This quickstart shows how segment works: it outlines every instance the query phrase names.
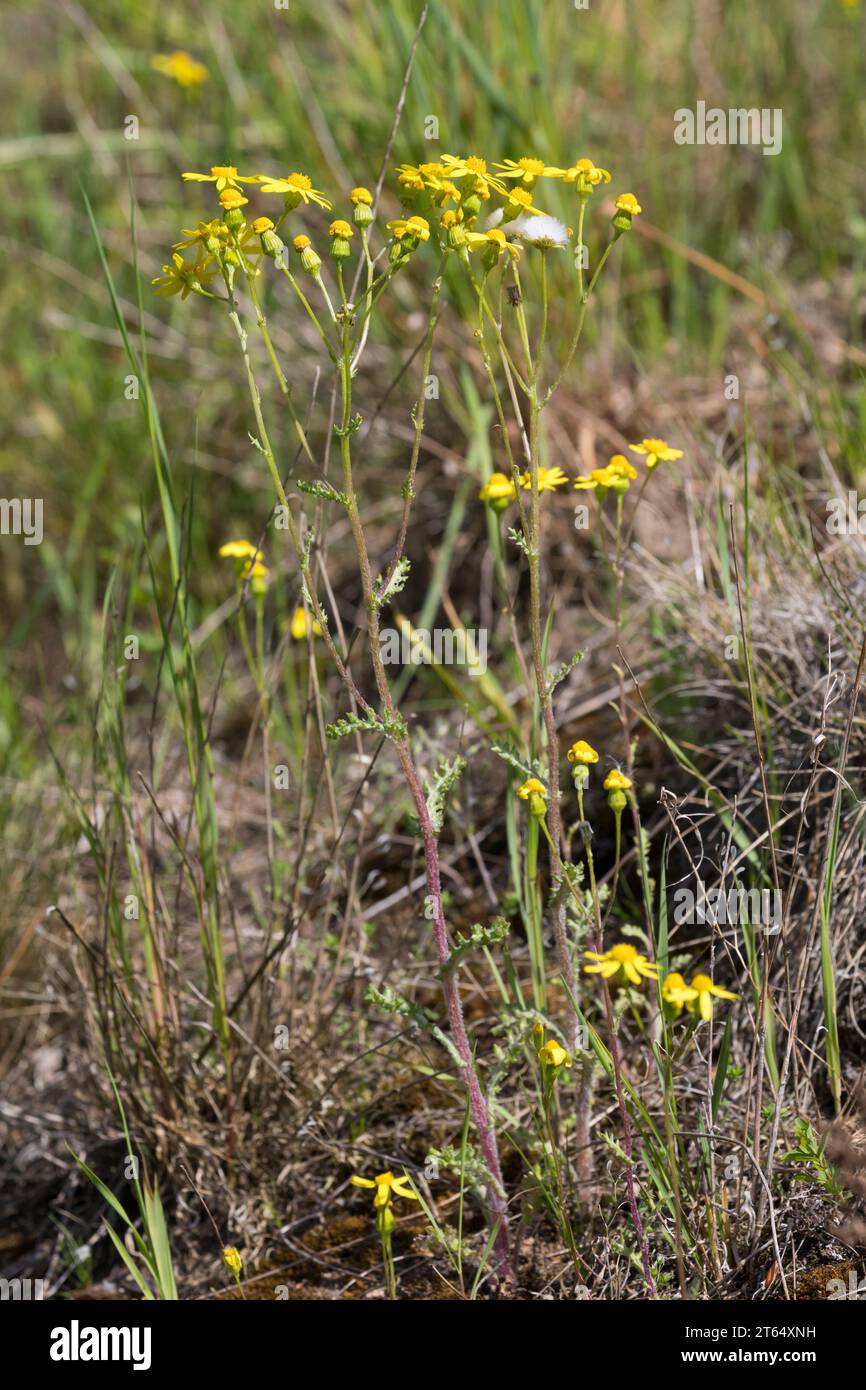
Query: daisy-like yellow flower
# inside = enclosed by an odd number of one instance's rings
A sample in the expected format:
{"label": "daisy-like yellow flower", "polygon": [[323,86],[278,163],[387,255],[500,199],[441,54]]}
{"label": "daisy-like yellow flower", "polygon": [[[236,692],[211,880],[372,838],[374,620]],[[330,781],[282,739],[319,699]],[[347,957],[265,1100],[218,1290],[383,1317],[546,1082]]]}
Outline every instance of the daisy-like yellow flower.
{"label": "daisy-like yellow flower", "polygon": [[235,166],[212,166],[209,174],[205,174],[193,172],[183,172],[182,177],[185,181],[210,182],[215,183],[218,194],[229,188],[238,188],[243,184],[256,184],[261,176],[240,176]]}
{"label": "daisy-like yellow flower", "polygon": [[512,179],[522,181],[529,189],[534,185],[538,178],[549,178],[562,179],[566,171],[558,167],[546,165],[543,160],[531,157],[523,157],[518,160],[507,159],[497,163],[495,167],[501,171],[500,175],[501,179]]}
{"label": "daisy-like yellow flower", "polygon": [[318,621],[310,618],[305,609],[301,605],[294,610],[289,629],[292,639],[296,641],[304,641],[310,633],[318,637],[322,636],[322,628]]}
{"label": "daisy-like yellow flower", "polygon": [[378,1175],[372,1180],[356,1175],[351,1176],[351,1182],[354,1186],[370,1189],[375,1189],[374,1206],[377,1210],[390,1205],[393,1195],[413,1200],[419,1200],[416,1193],[411,1189],[407,1175],[397,1176],[389,1171]]}
{"label": "daisy-like yellow flower", "polygon": [[209,80],[209,71],[207,67],[193,58],[187,51],[177,50],[167,55],[154,55],[151,60],[151,68],[172,79],[182,88],[189,89],[200,87]]}
{"label": "daisy-like yellow flower", "polygon": [[226,212],[233,212],[248,204],[249,200],[236,187],[226,187],[219,193],[219,200],[222,207]]}
{"label": "daisy-like yellow flower", "polygon": [[353,189],[350,194],[350,201],[356,206],[360,204],[368,206],[372,206],[373,199],[372,194],[367,188],[360,186]]}
{"label": "daisy-like yellow flower", "polygon": [[568,1051],[552,1038],[541,1049],[539,1055],[543,1065],[557,1070],[563,1065],[568,1069],[572,1064],[572,1059]]}
{"label": "daisy-like yellow flower", "polygon": [[239,576],[242,582],[249,582],[250,590],[254,596],[261,597],[266,593],[270,578],[270,572],[267,566],[259,560],[247,560],[241,562]]}
{"label": "daisy-like yellow flower", "polygon": [[396,241],[401,241],[406,238],[410,238],[416,241],[428,241],[430,234],[430,228],[427,219],[418,215],[414,215],[406,219],[395,219],[385,224]]}
{"label": "daisy-like yellow flower", "polygon": [[714,984],[709,976],[699,973],[692,977],[688,990],[693,997],[684,1001],[689,1012],[694,1012],[697,1007],[703,1021],[707,1022],[711,1020],[713,1007],[712,1002],[713,997],[733,1001],[737,1000],[737,995]]}
{"label": "daisy-like yellow flower", "polygon": [[505,233],[495,228],[482,233],[474,232],[466,232],[466,243],[470,252],[481,249],[494,261],[499,259],[506,250],[514,259],[518,259],[520,255],[520,248],[514,243],[507,240]]}
{"label": "daisy-like yellow flower", "polygon": [[697,998],[697,991],[688,987],[682,974],[678,972],[670,972],[665,978],[661,987],[662,999],[674,1012],[678,1017],[682,1012],[684,1005]]}
{"label": "daisy-like yellow flower", "polygon": [[595,490],[600,492],[602,499],[608,490],[613,488],[618,479],[618,475],[607,466],[600,469],[593,469],[589,475],[578,475],[574,483],[576,490]]}
{"label": "daisy-like yellow flower", "polygon": [[502,195],[506,192],[506,185],[502,179],[489,172],[485,160],[477,156],[460,157],[448,154],[443,154],[441,162],[450,178],[457,181],[468,179],[474,180],[472,187],[474,192],[480,192],[478,186],[479,182],[487,187],[487,197],[491,188]]}
{"label": "daisy-like yellow flower", "polygon": [[611,175],[607,170],[595,165],[591,159],[581,158],[572,166],[564,171],[563,178],[566,183],[574,184],[578,193],[585,195],[591,192],[601,183],[610,183]]}
{"label": "daisy-like yellow flower", "polygon": [[637,470],[625,456],[621,454],[616,454],[611,457],[607,466],[607,470],[614,476],[628,481],[633,480],[638,476]]}
{"label": "daisy-like yellow flower", "polygon": [[[539,465],[538,476],[538,492],[552,491],[568,482],[568,477],[559,467],[547,468]],[[528,470],[520,478],[521,487],[527,490],[531,490],[531,474]]]}
{"label": "daisy-like yellow flower", "polygon": [[336,219],[330,224],[329,231],[329,235],[333,238],[348,240],[354,235],[354,229],[349,223],[342,219]]}
{"label": "daisy-like yellow flower", "polygon": [[218,218],[206,223],[200,221],[195,228],[181,229],[181,235],[184,239],[174,244],[174,250],[182,250],[194,246],[198,246],[213,251],[228,243],[229,237],[228,227]]}
{"label": "daisy-like yellow flower", "polygon": [[603,786],[606,791],[626,791],[632,787],[632,781],[618,769],[614,768],[606,775]]}
{"label": "daisy-like yellow flower", "polygon": [[670,447],[665,440],[658,438],[645,438],[637,445],[629,445],[632,452],[645,456],[647,471],[652,471],[659,462],[675,461],[683,456],[683,451]]}
{"label": "daisy-like yellow flower", "polygon": [[479,499],[493,506],[496,511],[502,510],[516,499],[516,490],[513,480],[502,472],[494,472],[488,479],[478,494]]}
{"label": "daisy-like yellow flower", "polygon": [[170,262],[162,266],[162,275],[153,278],[152,282],[158,295],[165,297],[180,294],[182,299],[186,299],[190,293],[201,291],[216,274],[216,270],[208,270],[204,261],[198,260],[193,263],[186,262],[178,252],[173,252]]}
{"label": "daisy-like yellow flower", "polygon": [[219,548],[218,555],[222,558],[230,558],[238,560],[252,560],[259,563],[264,558],[262,552],[246,539],[239,539],[225,543]]}
{"label": "daisy-like yellow flower", "polygon": [[584,972],[591,974],[599,973],[607,980],[621,973],[628,982],[634,985],[640,985],[643,979],[657,980],[658,966],[650,961],[633,946],[627,943],[618,943],[603,953],[584,951],[585,957],[595,963],[584,966]]}
{"label": "daisy-like yellow flower", "polygon": [[243,1265],[242,1259],[239,1252],[235,1246],[227,1246],[223,1248],[222,1255],[225,1263],[231,1272],[236,1278],[240,1275]]}
{"label": "daisy-like yellow flower", "polygon": [[617,210],[626,214],[631,217],[638,215],[642,212],[642,208],[633,194],[629,193],[625,193],[618,196],[615,201],[615,206]]}
{"label": "daisy-like yellow flower", "polygon": [[572,745],[567,754],[568,761],[574,763],[587,766],[598,762],[599,754],[586,740],[579,740]]}
{"label": "daisy-like yellow flower", "polygon": [[546,801],[547,793],[542,781],[532,776],[517,789],[517,794],[520,799],[529,802],[530,811],[533,816],[540,819],[546,814]]}
{"label": "daisy-like yellow flower", "polygon": [[265,193],[283,193],[292,207],[297,207],[302,201],[305,205],[313,202],[326,211],[331,209],[332,203],[322,192],[313,188],[312,181],[306,174],[295,171],[282,178],[265,175],[260,176],[261,191]]}
{"label": "daisy-like yellow flower", "polygon": [[534,205],[533,194],[523,187],[512,187],[507,194],[507,200],[502,215],[503,224],[507,224],[523,217],[536,216],[541,215],[541,210]]}
{"label": "daisy-like yellow flower", "polygon": [[275,226],[274,222],[265,215],[254,220],[251,225],[252,232],[260,236],[269,230],[273,230]]}
{"label": "daisy-like yellow flower", "polygon": [[426,188],[437,188],[443,178],[447,177],[448,171],[443,164],[437,161],[423,164],[416,166],[409,164],[398,166],[398,181],[403,188],[412,191],[422,191]]}

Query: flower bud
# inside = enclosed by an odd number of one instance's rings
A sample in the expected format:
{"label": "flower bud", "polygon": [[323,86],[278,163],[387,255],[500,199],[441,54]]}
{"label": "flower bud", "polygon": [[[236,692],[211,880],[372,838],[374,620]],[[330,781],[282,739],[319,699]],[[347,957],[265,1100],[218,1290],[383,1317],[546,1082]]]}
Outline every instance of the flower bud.
{"label": "flower bud", "polygon": [[329,233],[331,237],[331,254],[334,259],[339,261],[347,258],[351,253],[350,240],[354,233],[352,226],[340,218],[330,224]]}
{"label": "flower bud", "polygon": [[302,269],[311,276],[318,276],[322,261],[312,246],[310,238],[304,235],[297,235],[293,241],[293,249],[300,254]]}
{"label": "flower bud", "polygon": [[369,190],[363,187],[357,187],[350,193],[350,200],[354,206],[353,219],[356,226],[363,227],[369,226],[373,222],[374,218],[372,207],[372,195]]}

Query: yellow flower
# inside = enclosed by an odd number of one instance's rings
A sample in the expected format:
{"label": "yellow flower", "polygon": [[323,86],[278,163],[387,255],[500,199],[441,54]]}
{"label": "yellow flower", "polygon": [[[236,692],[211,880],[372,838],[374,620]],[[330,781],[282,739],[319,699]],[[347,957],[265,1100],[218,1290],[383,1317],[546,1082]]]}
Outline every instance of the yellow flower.
{"label": "yellow flower", "polygon": [[213,270],[207,270],[204,260],[198,260],[194,263],[187,263],[179,253],[173,252],[170,262],[162,266],[162,275],[153,278],[152,283],[157,287],[156,294],[165,297],[179,294],[185,300],[191,292],[202,290],[217,272]]}
{"label": "yellow flower", "polygon": [[682,1013],[684,1005],[691,1002],[698,997],[697,991],[688,987],[683,976],[678,972],[670,972],[662,983],[661,992],[663,1001],[672,1008],[677,1016]]}
{"label": "yellow flower", "polygon": [[178,50],[166,55],[154,55],[151,60],[151,68],[171,78],[184,89],[199,87],[209,80],[209,72],[206,66],[196,60],[186,51]]}
{"label": "yellow flower", "polygon": [[437,189],[448,172],[443,164],[438,162],[430,162],[416,166],[405,164],[398,167],[398,182],[405,188],[415,191],[422,191],[426,188]]}
{"label": "yellow flower", "polygon": [[637,470],[623,454],[615,454],[610,458],[607,468],[610,473],[621,478],[629,480],[633,480],[638,476]]}
{"label": "yellow flower", "polygon": [[406,219],[394,219],[386,224],[388,230],[392,232],[394,239],[399,241],[407,237],[413,238],[417,241],[429,241],[430,231],[428,220],[418,215],[414,215]]}
{"label": "yellow flower", "polygon": [[372,1180],[355,1175],[351,1177],[351,1183],[356,1186],[375,1190],[374,1207],[377,1209],[389,1206],[392,1200],[392,1193],[397,1196],[414,1200],[419,1200],[416,1193],[411,1189],[407,1175],[397,1177],[389,1171],[378,1175]]}
{"label": "yellow flower", "polygon": [[333,238],[338,238],[344,240],[349,240],[354,234],[354,229],[349,223],[341,219],[337,219],[330,224],[329,231],[329,235]]}
{"label": "yellow flower", "polygon": [[578,475],[575,481],[575,488],[579,490],[598,490],[603,494],[615,485],[619,476],[607,466],[605,468],[592,470],[590,475]]}
{"label": "yellow flower", "polygon": [[546,177],[559,179],[563,177],[566,171],[560,168],[545,165],[544,161],[533,157],[524,157],[516,161],[509,159],[495,165],[501,172],[501,178],[520,180],[528,187],[532,187],[538,178]]}
{"label": "yellow flower", "polygon": [[270,572],[266,565],[260,561],[247,560],[241,562],[239,574],[242,581],[249,580],[250,590],[256,596],[261,596],[266,592],[270,579]]}
{"label": "yellow flower", "polygon": [[459,157],[444,153],[441,162],[452,180],[473,179],[473,192],[481,194],[480,184],[487,190],[483,196],[489,196],[490,187],[500,194],[506,193],[506,185],[501,179],[488,172],[486,161],[478,156]]}
{"label": "yellow flower", "polygon": [[499,510],[516,499],[516,491],[513,480],[500,472],[495,472],[490,477],[479,492],[479,499],[495,506]]}
{"label": "yellow flower", "polygon": [[184,172],[181,177],[187,181],[210,182],[215,183],[217,192],[221,193],[228,188],[237,188],[242,184],[254,184],[258,182],[260,176],[240,176],[235,166],[212,166],[209,174],[204,174],[192,172]]}
{"label": "yellow flower", "polygon": [[304,641],[310,632],[315,636],[322,636],[322,628],[318,621],[314,619],[311,621],[305,609],[299,606],[294,611],[290,624],[290,636],[297,641]]}
{"label": "yellow flower", "polygon": [[596,963],[584,967],[585,973],[599,973],[606,979],[612,978],[621,972],[627,981],[634,985],[640,985],[643,979],[657,979],[658,966],[652,963],[632,945],[625,943],[618,943],[605,952],[601,953],[589,951],[584,952],[585,957]]}
{"label": "yellow flower", "polygon": [[235,1277],[239,1276],[243,1266],[240,1254],[236,1247],[232,1246],[225,1246],[222,1252],[224,1262]]}
{"label": "yellow flower", "polygon": [[[538,492],[553,491],[558,487],[568,482],[568,478],[559,467],[548,468],[539,465],[538,476]],[[527,490],[531,490],[531,473],[527,471],[520,478],[521,487]]]}
{"label": "yellow flower", "polygon": [[251,229],[255,234],[260,236],[266,231],[274,229],[275,225],[271,219],[265,216],[254,219],[251,225]]}
{"label": "yellow flower", "polygon": [[642,440],[640,444],[629,446],[632,451],[638,454],[646,456],[646,467],[651,472],[659,462],[676,460],[683,457],[683,451],[670,447],[665,440],[658,438],[648,438]]}
{"label": "yellow flower", "polygon": [[712,996],[731,1001],[737,1000],[737,995],[721,988],[713,983],[709,976],[702,974],[695,974],[691,980],[688,992],[693,994],[692,998],[685,1001],[689,1012],[695,1012],[696,1003],[702,1019],[708,1023],[712,1016]]}
{"label": "yellow flower", "polygon": [[567,1068],[571,1068],[572,1062],[570,1053],[552,1038],[541,1049],[539,1055],[544,1066],[557,1069],[563,1065]]}
{"label": "yellow flower", "polygon": [[373,199],[370,191],[364,187],[359,186],[353,189],[350,194],[350,200],[355,206],[362,204],[368,206],[372,206]]}
{"label": "yellow flower", "polygon": [[249,203],[249,201],[239,190],[233,187],[227,187],[220,192],[219,199],[221,205],[225,211],[234,211]]}
{"label": "yellow flower", "polygon": [[306,234],[298,234],[293,240],[292,244],[294,250],[300,253],[311,245],[311,240]]}
{"label": "yellow flower", "polygon": [[640,214],[643,210],[634,195],[630,193],[618,195],[615,201],[615,206],[617,210],[626,214],[630,217]]}
{"label": "yellow flower", "polygon": [[520,250],[515,244],[507,240],[504,232],[498,229],[492,229],[482,233],[466,232],[466,242],[470,252],[483,248],[497,260],[505,250],[515,259],[519,258]]}
{"label": "yellow flower", "polygon": [[546,814],[546,801],[547,793],[545,788],[539,779],[532,777],[523,783],[517,790],[517,794],[520,799],[529,802],[530,811],[533,816],[540,819]]}
{"label": "yellow flower", "polygon": [[219,548],[218,555],[222,558],[231,558],[241,560],[252,560],[257,563],[263,560],[263,553],[245,538],[225,543]]}
{"label": "yellow flower", "polygon": [[314,189],[310,178],[305,174],[295,171],[282,178],[277,178],[267,175],[260,176],[261,191],[267,193],[282,193],[296,207],[301,202],[306,204],[314,202],[326,211],[331,210],[332,204],[320,191]]}
{"label": "yellow flower", "polygon": [[598,752],[584,740],[579,740],[572,745],[568,752],[567,757],[569,762],[580,764],[587,766],[598,762],[599,758]]}
{"label": "yellow flower", "polygon": [[521,187],[514,187],[508,191],[506,203],[502,215],[503,224],[507,224],[516,220],[520,217],[535,216],[541,215],[541,210],[534,205],[532,193]]}
{"label": "yellow flower", "polygon": [[229,230],[219,218],[206,223],[199,222],[195,229],[191,228],[181,229],[181,235],[186,239],[174,244],[174,250],[186,249],[195,245],[202,248],[206,247],[208,242],[219,242],[221,246],[229,241]]}
{"label": "yellow flower", "polygon": [[632,788],[632,781],[618,769],[614,768],[607,775],[603,784],[604,790],[609,791],[624,791]]}
{"label": "yellow flower", "polygon": [[609,183],[611,179],[610,172],[596,165],[589,158],[582,158],[564,172],[563,178],[566,183],[574,183],[578,192],[585,195],[590,192],[601,183]]}

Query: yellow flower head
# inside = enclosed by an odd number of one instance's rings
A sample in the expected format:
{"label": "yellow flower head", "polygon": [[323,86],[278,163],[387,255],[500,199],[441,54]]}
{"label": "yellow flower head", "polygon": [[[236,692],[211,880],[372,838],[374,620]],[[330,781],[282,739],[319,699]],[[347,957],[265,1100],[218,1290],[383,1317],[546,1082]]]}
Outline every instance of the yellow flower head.
{"label": "yellow flower head", "polygon": [[254,596],[261,596],[265,594],[270,580],[270,572],[266,565],[260,561],[247,560],[241,562],[240,577],[243,582],[248,581],[250,589]]}
{"label": "yellow flower head", "polygon": [[195,246],[202,248],[214,243],[227,244],[229,237],[229,230],[220,219],[214,219],[206,223],[199,222],[195,228],[181,228],[181,236],[186,239],[174,244],[174,250],[180,250]]}
{"label": "yellow flower head", "polygon": [[621,973],[628,982],[634,985],[640,985],[643,979],[657,979],[658,966],[651,962],[633,946],[627,943],[618,943],[605,952],[601,953],[589,951],[584,952],[585,957],[595,963],[584,967],[585,973],[602,975],[604,979],[610,979]]}
{"label": "yellow flower head", "polygon": [[240,1275],[243,1265],[242,1259],[239,1252],[235,1246],[225,1246],[222,1252],[224,1262],[235,1277]]}
{"label": "yellow flower head", "polygon": [[311,240],[307,235],[299,234],[293,240],[292,244],[295,251],[301,252],[311,245]]}
{"label": "yellow flower head", "polygon": [[599,469],[593,469],[589,475],[579,475],[575,480],[575,489],[580,490],[594,490],[600,493],[602,502],[608,490],[615,488],[621,480],[620,475],[609,466]]}
{"label": "yellow flower head", "polygon": [[593,161],[587,158],[583,158],[576,161],[574,165],[565,171],[563,176],[566,183],[573,183],[580,194],[586,195],[601,183],[610,183],[611,175],[607,170],[595,165]]}
{"label": "yellow flower head", "polygon": [[201,86],[209,79],[209,72],[206,66],[196,60],[186,51],[178,50],[166,55],[154,55],[151,61],[151,68],[172,79],[182,88],[189,89]]}
{"label": "yellow flower head", "polygon": [[677,1016],[682,1013],[683,1007],[698,997],[697,991],[688,987],[682,974],[678,972],[670,972],[665,978],[662,984],[661,991],[662,999],[674,1012]]}
{"label": "yellow flower head", "polygon": [[514,187],[508,191],[506,204],[503,210],[503,221],[507,224],[522,216],[534,215],[540,215],[540,209],[534,205],[532,193],[522,187]]}
{"label": "yellow flower head", "polygon": [[414,215],[406,219],[394,219],[386,224],[388,229],[392,234],[395,240],[400,241],[406,238],[413,238],[417,241],[429,241],[430,232],[429,223],[423,216]]}
{"label": "yellow flower head", "polygon": [[599,759],[599,754],[586,740],[579,740],[572,745],[567,754],[568,761],[586,766],[597,763]]}
{"label": "yellow flower head", "polygon": [[173,252],[170,262],[162,266],[162,276],[153,277],[152,283],[156,286],[156,294],[165,297],[180,294],[182,299],[186,299],[190,293],[202,290],[216,273],[215,269],[206,270],[206,261],[199,259],[192,263],[186,262],[178,252]]}
{"label": "yellow flower head", "polygon": [[626,791],[632,787],[632,781],[618,769],[614,768],[607,775],[603,784],[604,790],[609,791]]}
{"label": "yellow flower head", "polygon": [[239,190],[234,187],[226,187],[219,193],[219,200],[221,205],[225,211],[234,211],[249,203],[249,201]]}
{"label": "yellow flower head", "polygon": [[569,1052],[557,1042],[551,1038],[541,1049],[539,1055],[544,1066],[553,1069],[557,1069],[564,1065],[568,1069],[573,1064]]}
{"label": "yellow flower head", "polygon": [[483,248],[492,258],[498,260],[506,250],[514,259],[519,258],[520,250],[514,243],[507,240],[505,233],[498,229],[491,229],[482,233],[472,232],[466,232],[466,243],[470,252]]}
{"label": "yellow flower head", "polygon": [[289,628],[291,637],[296,641],[305,641],[309,633],[320,638],[323,634],[321,624],[315,619],[311,620],[303,607],[299,606],[294,611]]}
{"label": "yellow flower head", "polygon": [[637,470],[623,454],[616,454],[611,457],[607,466],[607,470],[613,475],[628,480],[634,480],[637,476]]}
{"label": "yellow flower head", "polygon": [[220,547],[218,553],[221,558],[230,558],[238,560],[251,560],[255,562],[261,562],[264,558],[262,552],[245,538],[225,543]]}
{"label": "yellow flower head", "polygon": [[[559,467],[547,468],[540,466],[538,472],[538,492],[552,491],[568,482],[568,478]],[[531,490],[531,474],[528,470],[520,478],[521,487],[527,490]]]}
{"label": "yellow flower head", "polygon": [[546,805],[547,791],[539,779],[531,777],[517,789],[517,794],[520,799],[528,801],[531,815],[539,820],[544,817],[547,809]]}
{"label": "yellow flower head", "polygon": [[459,181],[466,180],[470,181],[471,191],[486,198],[491,188],[501,194],[506,193],[506,185],[501,179],[488,172],[486,161],[482,157],[470,156],[465,158],[444,154],[441,161],[451,180]]}
{"label": "yellow flower head", "polygon": [[642,209],[634,195],[630,193],[626,193],[618,196],[615,201],[615,206],[618,211],[626,214],[627,216],[632,217],[641,213]]}
{"label": "yellow flower head", "polygon": [[343,240],[349,240],[354,234],[354,229],[349,223],[341,219],[336,219],[330,224],[329,231],[329,235],[333,238],[337,238]]}
{"label": "yellow flower head", "polygon": [[252,230],[255,234],[260,236],[266,231],[273,230],[275,225],[271,219],[265,216],[254,219],[251,225]]}
{"label": "yellow flower head", "polygon": [[560,179],[564,176],[565,170],[552,166],[547,166],[543,160],[531,157],[524,157],[516,161],[509,159],[497,164],[496,168],[501,171],[501,178],[518,180],[522,182],[528,187],[532,187],[539,178],[543,177]]}
{"label": "yellow flower head", "polygon": [[208,175],[194,172],[183,172],[182,177],[186,181],[212,182],[216,185],[216,189],[219,194],[228,188],[237,188],[243,184],[254,184],[258,182],[260,176],[240,176],[235,166],[212,166]]}
{"label": "yellow flower head", "polygon": [[712,1000],[714,996],[718,998],[733,1001],[737,1000],[737,995],[721,988],[713,983],[710,977],[704,974],[695,974],[690,981],[689,993],[694,997],[685,1001],[689,1012],[694,1012],[696,1006],[704,1022],[709,1022],[712,1017]]}
{"label": "yellow flower head", "polygon": [[479,492],[479,499],[494,505],[499,504],[498,509],[502,509],[516,499],[516,491],[513,480],[500,472],[495,472],[490,477]]}
{"label": "yellow flower head", "polygon": [[411,1188],[407,1175],[397,1177],[389,1171],[378,1175],[372,1180],[356,1175],[352,1176],[351,1183],[356,1186],[371,1189],[375,1189],[374,1208],[378,1209],[391,1205],[392,1195],[414,1200],[419,1200],[416,1193]]}
{"label": "yellow flower head", "polygon": [[632,451],[640,455],[646,456],[646,464],[648,471],[652,471],[659,462],[674,461],[683,457],[683,451],[670,447],[665,440],[658,438],[648,438],[642,440],[640,444],[629,446]]}
{"label": "yellow flower head", "polygon": [[372,194],[367,188],[360,186],[353,189],[350,194],[350,200],[354,206],[361,204],[368,206],[372,206],[373,199]]}
{"label": "yellow flower head", "polygon": [[306,204],[315,203],[326,211],[331,210],[332,204],[323,193],[313,188],[311,179],[305,174],[295,171],[282,178],[277,178],[267,175],[260,176],[261,191],[267,193],[282,193],[291,207],[296,207],[302,202]]}

